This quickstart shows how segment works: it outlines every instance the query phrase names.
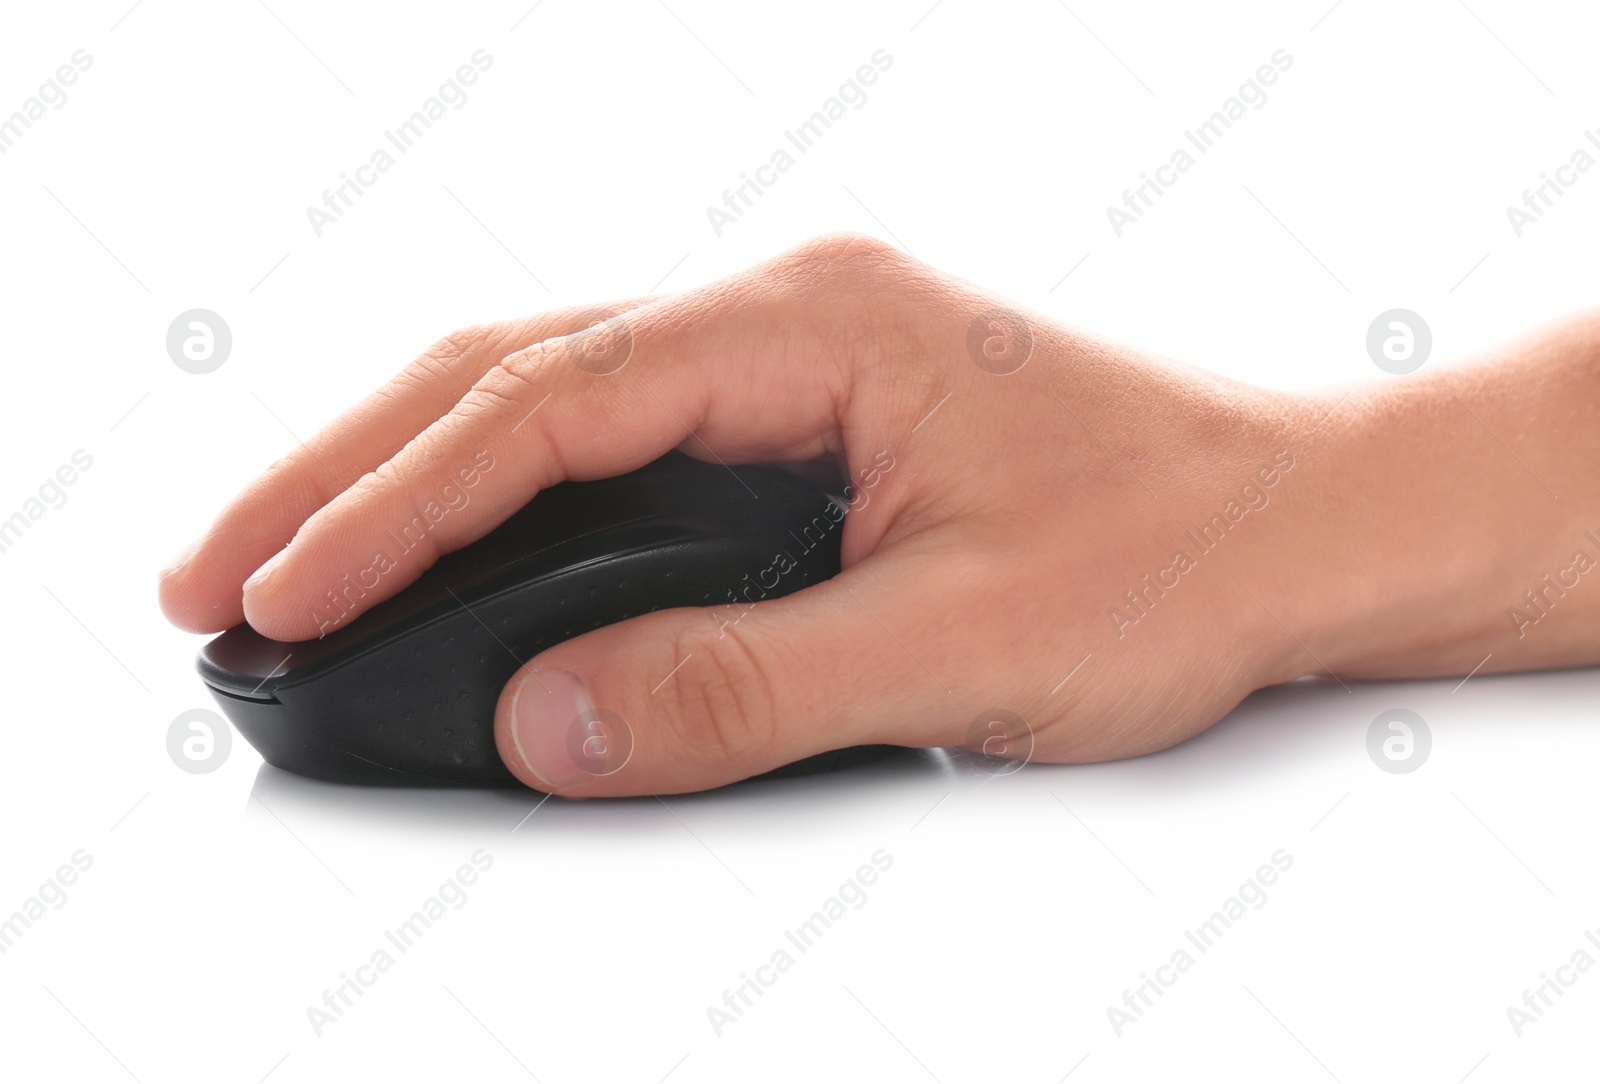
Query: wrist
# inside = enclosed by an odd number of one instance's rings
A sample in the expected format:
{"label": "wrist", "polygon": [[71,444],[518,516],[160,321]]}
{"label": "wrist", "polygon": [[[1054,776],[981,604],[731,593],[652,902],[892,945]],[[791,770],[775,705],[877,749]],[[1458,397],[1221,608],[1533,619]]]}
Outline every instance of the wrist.
{"label": "wrist", "polygon": [[[1332,413],[1315,433],[1308,433],[1296,527],[1299,571],[1294,597],[1305,630],[1300,658],[1284,660],[1291,676],[1326,669],[1344,678],[1378,678],[1464,672],[1483,658],[1495,636],[1493,586],[1518,559],[1516,538],[1468,493],[1459,448],[1445,434],[1463,429],[1464,410],[1448,411],[1450,396],[1444,383],[1411,382],[1360,386],[1323,405]],[[1321,665],[1306,657],[1313,650]]]}
{"label": "wrist", "polygon": [[1328,670],[1344,678],[1419,677],[1591,663],[1600,653],[1593,630],[1600,610],[1600,511],[1595,478],[1600,462],[1600,390],[1592,338],[1571,324],[1520,344],[1489,363],[1311,397],[1297,444],[1297,489],[1285,494],[1287,527],[1267,565],[1283,622],[1295,631],[1272,662],[1275,681]]}

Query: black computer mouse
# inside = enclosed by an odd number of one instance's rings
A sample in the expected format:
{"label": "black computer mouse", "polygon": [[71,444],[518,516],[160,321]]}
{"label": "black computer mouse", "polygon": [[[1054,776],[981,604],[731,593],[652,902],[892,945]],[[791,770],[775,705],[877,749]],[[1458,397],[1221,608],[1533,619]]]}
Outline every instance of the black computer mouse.
{"label": "black computer mouse", "polygon": [[[498,757],[493,732],[494,710],[502,688],[523,662],[565,638],[639,614],[672,607],[716,605],[746,598],[753,578],[786,553],[794,565],[765,596],[777,598],[838,573],[845,506],[822,488],[777,468],[709,464],[673,453],[633,473],[602,480],[561,484],[544,491],[484,538],[443,558],[402,592],[317,640],[279,643],[242,624],[213,638],[198,655],[198,670],[228,718],[269,764],[301,775],[344,783],[437,786],[521,786]],[[797,769],[818,771],[873,755],[864,750],[812,758]]]}

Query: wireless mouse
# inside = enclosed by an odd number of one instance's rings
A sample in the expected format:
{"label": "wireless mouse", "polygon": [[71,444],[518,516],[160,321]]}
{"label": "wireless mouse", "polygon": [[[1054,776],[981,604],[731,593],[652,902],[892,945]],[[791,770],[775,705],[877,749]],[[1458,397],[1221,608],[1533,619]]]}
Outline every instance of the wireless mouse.
{"label": "wireless mouse", "polygon": [[[672,454],[625,476],[552,486],[479,541],[444,557],[405,590],[317,640],[289,643],[270,640],[243,623],[215,637],[199,653],[198,671],[228,718],[269,764],[300,775],[343,783],[428,786],[522,786],[500,762],[493,734],[494,709],[503,686],[524,661],[566,638],[646,612],[679,606],[707,606],[788,594],[838,573],[845,506],[822,489],[780,469],[722,466]],[[791,769],[817,771],[866,758],[871,749],[814,757]],[[754,586],[783,554],[792,564],[774,587]]]}

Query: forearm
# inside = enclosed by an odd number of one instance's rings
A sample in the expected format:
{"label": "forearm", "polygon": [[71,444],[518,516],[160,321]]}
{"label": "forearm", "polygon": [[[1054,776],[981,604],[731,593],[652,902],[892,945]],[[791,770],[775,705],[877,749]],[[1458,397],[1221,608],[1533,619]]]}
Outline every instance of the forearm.
{"label": "forearm", "polygon": [[1306,433],[1293,505],[1286,551],[1270,562],[1273,597],[1283,600],[1283,620],[1305,644],[1285,635],[1279,678],[1323,670],[1314,657],[1343,677],[1401,677],[1559,667],[1600,662],[1600,310],[1567,319],[1465,365],[1317,398],[1317,406],[1333,412]]}

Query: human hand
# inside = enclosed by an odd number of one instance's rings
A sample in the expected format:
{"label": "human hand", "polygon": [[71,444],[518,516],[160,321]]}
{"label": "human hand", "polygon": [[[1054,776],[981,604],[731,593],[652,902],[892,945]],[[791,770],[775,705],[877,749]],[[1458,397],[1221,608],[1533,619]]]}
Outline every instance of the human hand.
{"label": "human hand", "polygon": [[[161,602],[171,621],[194,632],[216,632],[242,621],[281,641],[318,635],[317,600],[346,572],[367,563],[382,534],[483,453],[494,456],[468,507],[444,520],[367,594],[357,612],[403,589],[442,554],[483,536],[547,486],[631,471],[672,449],[726,463],[835,459],[856,493],[843,533],[842,574],[719,623],[694,608],[652,613],[584,634],[539,654],[509,682],[496,711],[496,742],[511,771],[533,787],[575,796],[685,792],[744,778],[819,752],[860,744],[965,745],[1042,761],[1102,760],[1162,749],[1212,724],[1255,688],[1303,674],[1451,670],[1482,636],[1465,616],[1450,637],[1421,642],[1411,621],[1369,603],[1404,570],[1374,570],[1369,548],[1332,544],[1329,522],[1376,523],[1378,544],[1401,507],[1449,529],[1426,477],[1378,490],[1386,465],[1374,439],[1391,407],[1380,392],[1296,395],[1254,389],[1092,337],[1011,305],[866,237],[825,237],[736,276],[684,294],[615,304],[599,327],[588,309],[469,329],[439,342],[383,389],[276,464],[229,506],[191,553],[161,577]],[[613,775],[590,776],[565,753],[568,726],[592,705],[619,714],[633,730],[633,757]],[[1425,607],[1449,592],[1434,576],[1417,581],[1403,600]]]}

